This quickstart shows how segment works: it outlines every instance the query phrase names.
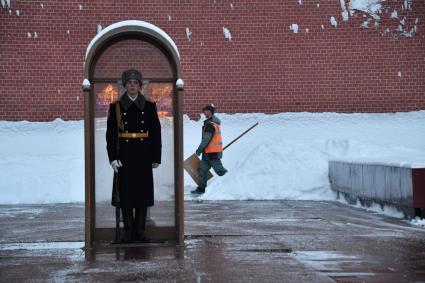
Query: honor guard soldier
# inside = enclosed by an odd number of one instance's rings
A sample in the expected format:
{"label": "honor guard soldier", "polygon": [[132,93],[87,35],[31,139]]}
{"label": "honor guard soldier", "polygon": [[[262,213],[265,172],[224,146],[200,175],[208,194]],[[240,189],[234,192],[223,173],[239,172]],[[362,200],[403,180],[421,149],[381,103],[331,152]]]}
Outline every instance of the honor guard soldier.
{"label": "honor guard soldier", "polygon": [[192,194],[203,194],[207,185],[207,174],[211,166],[219,176],[223,176],[228,171],[223,166],[221,161],[223,150],[221,134],[221,121],[214,115],[215,111],[215,106],[212,104],[207,104],[202,110],[206,118],[203,125],[202,132],[202,140],[196,151],[197,156],[202,154],[202,158],[199,169],[199,185],[196,190],[191,191]]}
{"label": "honor guard soldier", "polygon": [[161,162],[161,127],[155,103],[146,100],[140,91],[143,84],[142,74],[133,68],[122,73],[122,83],[126,91],[118,100],[110,105],[107,123],[106,139],[109,161],[114,171],[114,179],[112,205],[121,208],[125,234],[124,242],[148,241],[144,234],[147,214],[147,208],[154,205],[154,188],[152,168],[157,168]]}

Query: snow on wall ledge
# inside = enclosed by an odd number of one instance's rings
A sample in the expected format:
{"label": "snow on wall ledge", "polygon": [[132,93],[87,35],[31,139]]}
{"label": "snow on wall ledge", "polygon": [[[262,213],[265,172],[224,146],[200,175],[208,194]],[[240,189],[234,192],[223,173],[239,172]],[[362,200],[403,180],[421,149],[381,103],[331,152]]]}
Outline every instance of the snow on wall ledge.
{"label": "snow on wall ledge", "polygon": [[[330,189],[328,178],[328,161],[332,159],[372,159],[376,161],[391,160],[406,164],[425,163],[425,143],[423,136],[425,129],[425,111],[407,113],[369,114],[301,113],[285,113],[273,115],[259,114],[216,114],[222,121],[222,128],[224,144],[228,143],[255,122],[260,122],[258,126],[224,152],[223,164],[230,171],[223,177],[215,177],[210,181],[205,194],[201,198],[207,200],[254,200],[277,199],[302,200],[335,200],[335,195]],[[84,201],[84,170],[83,121],[70,122],[56,121],[44,123],[30,122],[0,122],[0,145],[3,149],[3,156],[0,162],[0,185],[1,203],[35,203],[80,202]],[[191,155],[199,144],[200,132],[202,121],[194,121],[185,116],[184,123],[184,157]],[[185,172],[185,193],[195,188],[195,184]],[[106,164],[105,174],[112,173],[112,169]]]}

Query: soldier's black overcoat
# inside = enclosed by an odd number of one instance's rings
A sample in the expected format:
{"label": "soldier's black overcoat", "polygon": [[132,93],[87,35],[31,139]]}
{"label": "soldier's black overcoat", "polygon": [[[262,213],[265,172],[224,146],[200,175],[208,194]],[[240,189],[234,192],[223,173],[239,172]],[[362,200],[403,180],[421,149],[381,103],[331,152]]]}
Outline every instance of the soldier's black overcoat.
{"label": "soldier's black overcoat", "polygon": [[[118,174],[114,174],[113,192],[112,205],[127,208],[139,208],[145,206],[153,206],[154,202],[154,190],[152,166],[153,163],[161,163],[161,128],[155,103],[147,101],[142,95],[138,95],[137,99],[133,102],[127,94],[123,94],[119,101],[111,104],[109,110],[106,135],[108,157],[110,162],[114,160],[120,160],[123,166],[119,169],[118,178],[119,190],[116,188],[115,183]],[[118,138],[118,131],[130,133],[148,133],[149,138]],[[122,128],[118,129],[116,115],[116,103],[119,103],[122,121]],[[114,194],[119,191],[119,203],[118,205]]]}

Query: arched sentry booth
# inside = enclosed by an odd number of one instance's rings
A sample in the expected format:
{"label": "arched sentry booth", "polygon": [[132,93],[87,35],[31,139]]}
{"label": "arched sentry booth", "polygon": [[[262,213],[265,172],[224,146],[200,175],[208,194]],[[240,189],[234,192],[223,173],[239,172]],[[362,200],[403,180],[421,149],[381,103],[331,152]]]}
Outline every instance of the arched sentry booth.
{"label": "arched sentry booth", "polygon": [[84,94],[85,134],[85,238],[86,248],[92,248],[96,243],[113,241],[115,233],[115,209],[111,204],[113,173],[107,157],[105,133],[109,104],[125,92],[121,82],[121,73],[125,70],[132,68],[140,70],[144,78],[142,93],[147,99],[156,102],[162,130],[162,162],[160,167],[154,170],[155,205],[149,209],[146,231],[148,238],[165,240],[180,245],[184,242],[183,201],[183,136],[182,113],[183,87],[178,50],[172,39],[161,29],[147,22],[133,20],[120,22],[110,25],[95,36],[88,46],[85,59],[83,88]]}

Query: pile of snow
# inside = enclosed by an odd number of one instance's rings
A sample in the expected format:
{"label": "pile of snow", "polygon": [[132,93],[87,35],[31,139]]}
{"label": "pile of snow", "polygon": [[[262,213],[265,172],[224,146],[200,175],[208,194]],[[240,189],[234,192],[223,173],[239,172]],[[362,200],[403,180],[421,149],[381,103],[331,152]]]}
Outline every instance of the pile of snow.
{"label": "pile of snow", "polygon": [[[390,114],[347,114],[325,113],[290,113],[271,115],[257,114],[217,115],[222,121],[222,131],[225,144],[256,122],[260,124],[239,141],[227,149],[224,153],[223,163],[229,171],[224,177],[214,177],[210,182],[206,192],[201,198],[209,200],[255,200],[259,199],[324,200],[335,199],[328,182],[328,161],[336,159],[378,161],[407,166],[425,166],[425,141],[423,137],[425,130],[425,111]],[[202,121],[196,122],[185,119],[185,156],[192,154],[198,145]],[[185,176],[186,190],[194,188],[195,184],[189,177]]]}
{"label": "pile of snow", "polygon": [[404,213],[400,211],[395,207],[390,205],[382,205],[375,202],[372,202],[372,204],[368,206],[362,204],[360,200],[358,198],[355,205],[348,203],[345,199],[341,198],[339,200],[340,202],[353,207],[364,209],[368,211],[374,212],[392,217],[401,219],[405,217]]}
{"label": "pile of snow", "polygon": [[84,126],[82,121],[68,121],[57,120],[48,123],[36,122],[12,122],[0,121],[0,145],[2,149],[2,157],[0,161],[0,192],[1,196],[0,203],[4,204],[11,203],[44,203],[67,202],[79,202],[84,201],[84,135],[83,130]]}
{"label": "pile of snow", "polygon": [[[206,193],[200,198],[207,200],[267,200],[276,199],[299,200],[335,200],[335,195],[330,189],[328,178],[328,161],[333,159],[387,162],[404,166],[425,166],[425,141],[423,137],[425,130],[425,111],[407,113],[369,114],[303,113],[285,113],[273,115],[257,114],[216,114],[222,121],[222,131],[225,145],[253,124],[259,122],[258,126],[224,152],[223,164],[229,171],[224,177],[215,176],[209,182]],[[0,144],[2,151],[0,178],[0,203],[37,203],[80,202],[84,201],[84,150],[83,121],[56,121],[46,123],[0,121]],[[155,171],[156,199],[166,199],[172,197],[172,165],[172,121],[162,119],[164,155],[159,171]],[[105,120],[99,119],[96,123],[96,177],[97,185],[102,188],[101,193],[96,192],[98,200],[109,201],[112,179],[112,170],[108,164],[104,140]],[[184,117],[184,158],[190,156],[200,143],[202,120],[196,121]],[[197,186],[185,172],[185,194]]]}
{"label": "pile of snow", "polygon": [[425,227],[425,219],[421,219],[418,217],[415,218],[410,221],[411,224],[416,226]]}

